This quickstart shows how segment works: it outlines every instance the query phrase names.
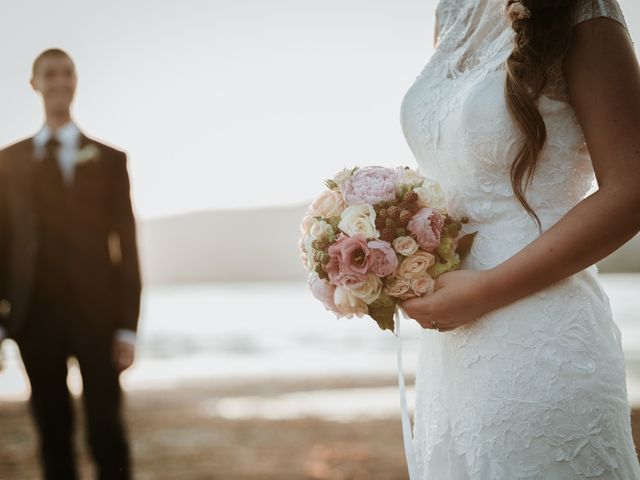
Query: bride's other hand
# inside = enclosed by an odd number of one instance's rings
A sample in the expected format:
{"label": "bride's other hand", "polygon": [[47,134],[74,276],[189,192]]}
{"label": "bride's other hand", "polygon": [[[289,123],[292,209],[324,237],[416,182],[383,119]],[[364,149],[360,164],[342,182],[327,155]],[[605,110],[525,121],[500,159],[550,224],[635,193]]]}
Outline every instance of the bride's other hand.
{"label": "bride's other hand", "polygon": [[403,301],[398,304],[410,318],[414,319],[424,328],[434,329],[436,325],[440,332],[450,331],[475,320],[484,314],[496,308],[499,304],[497,292],[493,284],[490,270],[457,270],[440,275],[436,280],[433,293],[422,297],[413,298]]}

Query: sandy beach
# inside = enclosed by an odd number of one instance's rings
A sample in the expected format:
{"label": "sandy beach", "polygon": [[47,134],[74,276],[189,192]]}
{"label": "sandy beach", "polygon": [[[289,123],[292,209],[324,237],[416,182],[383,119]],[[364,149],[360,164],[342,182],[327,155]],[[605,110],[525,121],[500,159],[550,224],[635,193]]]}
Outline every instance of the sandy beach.
{"label": "sandy beach", "polygon": [[[201,383],[157,391],[128,391],[125,411],[132,443],[136,480],[270,479],[289,480],[297,479],[364,480],[373,479],[398,480],[406,478],[400,417],[383,413],[380,417],[372,416],[341,421],[313,416],[294,418],[252,418],[241,412],[217,414],[214,406],[230,399],[275,398],[307,392],[343,392],[347,389],[394,387],[394,379],[389,377],[358,379],[345,377],[307,380],[284,380],[225,383]],[[0,480],[38,480],[35,433],[24,401],[0,402]],[[77,446],[83,480],[92,478],[84,440],[80,399],[76,398]],[[632,418],[636,445],[640,445],[640,410],[634,410]]]}

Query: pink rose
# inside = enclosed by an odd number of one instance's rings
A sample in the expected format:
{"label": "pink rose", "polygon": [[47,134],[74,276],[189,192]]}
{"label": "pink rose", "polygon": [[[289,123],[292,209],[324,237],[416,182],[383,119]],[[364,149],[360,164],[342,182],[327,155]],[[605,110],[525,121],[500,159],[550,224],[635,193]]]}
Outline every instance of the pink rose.
{"label": "pink rose", "polygon": [[441,234],[444,223],[444,216],[436,210],[432,208],[421,208],[413,217],[408,224],[407,228],[415,237],[422,250],[430,252],[436,249],[440,245]]}
{"label": "pink rose", "polygon": [[352,289],[356,289],[361,288],[367,279],[371,261],[370,252],[365,238],[362,234],[351,237],[341,234],[335,243],[329,247],[328,252],[330,259],[326,267],[331,283],[337,286],[341,286]]}
{"label": "pink rose", "polygon": [[398,266],[398,259],[396,254],[390,243],[380,240],[374,240],[367,243],[370,253],[371,262],[369,271],[379,277],[385,277],[392,274]]}
{"label": "pink rose", "polygon": [[347,180],[341,185],[341,192],[344,199],[348,205],[368,204],[374,205],[380,202],[394,200],[396,197],[396,191],[395,187],[396,179],[396,172],[392,169],[381,167],[365,167],[358,170]]}
{"label": "pink rose", "polygon": [[335,286],[318,277],[318,274],[311,274],[308,278],[308,286],[314,296],[323,303],[326,309],[335,313],[341,314],[341,312],[334,303],[334,298]]}

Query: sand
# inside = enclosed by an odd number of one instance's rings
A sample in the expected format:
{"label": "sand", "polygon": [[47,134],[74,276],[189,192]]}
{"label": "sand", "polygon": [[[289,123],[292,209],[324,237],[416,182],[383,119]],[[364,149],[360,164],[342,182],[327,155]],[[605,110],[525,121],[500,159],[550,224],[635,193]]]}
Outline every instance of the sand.
{"label": "sand", "polygon": [[[220,418],[200,407],[213,399],[251,395],[269,395],[290,392],[351,387],[373,387],[393,385],[393,378],[358,380],[343,378],[334,379],[260,381],[229,384],[203,383],[158,391],[135,391],[127,393],[125,412],[131,440],[136,480],[265,479],[398,480],[407,478],[402,441],[401,423],[399,417],[359,419],[344,422],[330,421],[319,418],[303,418],[283,420]],[[37,441],[26,402],[0,402],[0,480],[35,480],[40,478],[36,455]],[[83,422],[79,399],[76,399],[77,425],[77,447],[82,480],[93,478],[82,429]],[[636,445],[640,445],[640,409],[632,417]]]}

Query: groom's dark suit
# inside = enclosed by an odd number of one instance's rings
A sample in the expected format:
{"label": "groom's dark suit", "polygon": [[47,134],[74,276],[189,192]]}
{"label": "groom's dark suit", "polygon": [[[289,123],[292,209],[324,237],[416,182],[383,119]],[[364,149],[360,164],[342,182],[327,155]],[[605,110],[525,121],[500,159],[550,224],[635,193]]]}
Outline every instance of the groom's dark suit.
{"label": "groom's dark suit", "polygon": [[0,151],[0,325],[18,344],[31,385],[31,408],[40,435],[43,464],[47,479],[76,479],[71,437],[73,416],[66,380],[68,356],[76,356],[81,370],[89,443],[101,480],[130,479],[129,452],[120,412],[121,391],[112,353],[114,333],[119,329],[136,330],[139,311],[141,287],[134,220],[131,206],[125,154],[80,134],[78,147],[85,156],[75,167],[73,182],[65,182],[56,156],[60,146],[50,139],[41,155],[36,154],[33,139],[27,139]]}

